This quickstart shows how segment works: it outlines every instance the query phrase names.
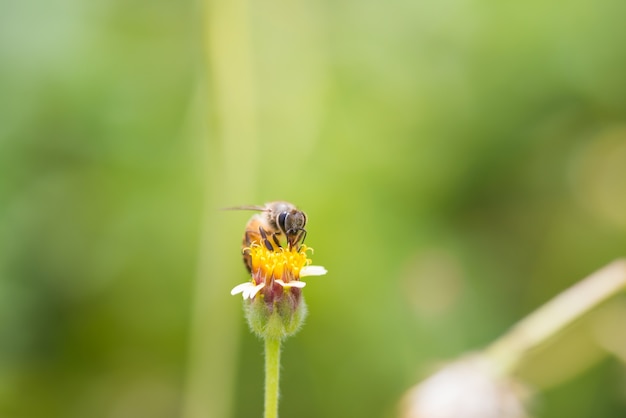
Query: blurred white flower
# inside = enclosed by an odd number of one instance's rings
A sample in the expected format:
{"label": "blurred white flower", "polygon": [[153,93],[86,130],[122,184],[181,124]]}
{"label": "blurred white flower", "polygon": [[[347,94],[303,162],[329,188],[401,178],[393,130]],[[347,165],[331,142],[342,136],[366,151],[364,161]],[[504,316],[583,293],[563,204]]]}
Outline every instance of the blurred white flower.
{"label": "blurred white flower", "polygon": [[525,388],[510,378],[498,376],[492,362],[486,357],[474,355],[450,364],[408,391],[403,400],[401,418],[529,418],[523,401],[527,393]]}

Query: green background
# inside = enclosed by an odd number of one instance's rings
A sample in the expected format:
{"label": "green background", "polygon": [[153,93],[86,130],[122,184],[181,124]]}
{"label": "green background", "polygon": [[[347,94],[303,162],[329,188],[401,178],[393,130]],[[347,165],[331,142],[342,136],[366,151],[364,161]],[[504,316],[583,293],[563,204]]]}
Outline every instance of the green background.
{"label": "green background", "polygon": [[[240,242],[249,213],[220,211],[224,207],[284,200],[294,202],[309,215],[307,244],[316,249],[312,260],[330,270],[327,276],[310,278],[304,293],[311,313],[303,330],[284,344],[281,417],[394,417],[401,394],[440,364],[488,345],[522,317],[583,277],[626,252],[626,3],[621,0],[530,2],[372,0],[223,2],[28,0],[0,3],[0,416],[7,418],[244,417],[262,416],[263,344],[246,330],[239,298],[228,295],[231,288],[247,279],[240,257]],[[625,365],[582,332],[573,332],[571,344],[554,345],[532,363],[521,378],[538,391],[532,413],[541,418],[626,417]]]}

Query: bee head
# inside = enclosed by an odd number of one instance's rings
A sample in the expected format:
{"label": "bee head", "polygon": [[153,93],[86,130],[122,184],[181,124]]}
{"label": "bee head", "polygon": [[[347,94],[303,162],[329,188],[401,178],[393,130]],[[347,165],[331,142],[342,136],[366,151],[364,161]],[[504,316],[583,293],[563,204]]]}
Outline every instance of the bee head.
{"label": "bee head", "polygon": [[294,245],[306,232],[305,227],[307,219],[305,213],[298,210],[294,209],[290,211],[283,211],[278,214],[276,218],[276,222],[279,229],[285,234],[290,245]]}

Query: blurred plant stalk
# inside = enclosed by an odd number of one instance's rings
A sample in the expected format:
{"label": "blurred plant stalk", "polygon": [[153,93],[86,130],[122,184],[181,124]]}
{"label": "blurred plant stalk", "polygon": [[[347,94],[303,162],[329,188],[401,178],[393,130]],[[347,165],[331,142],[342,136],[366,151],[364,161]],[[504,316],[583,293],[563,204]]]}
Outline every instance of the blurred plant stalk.
{"label": "blurred plant stalk", "polygon": [[626,290],[626,260],[619,259],[592,274],[563,292],[516,324],[509,332],[494,342],[486,349],[486,353],[501,369],[502,374],[510,374],[515,372],[524,356],[530,351],[547,342],[587,313],[615,295]]}
{"label": "blurred plant stalk", "polygon": [[248,203],[255,198],[256,183],[250,173],[258,172],[257,121],[248,17],[248,3],[244,0],[220,1],[208,0],[201,5],[204,16],[204,41],[207,73],[198,84],[202,96],[210,99],[201,101],[204,109],[210,108],[212,113],[203,115],[200,124],[209,126],[203,148],[208,150],[206,158],[206,200],[202,236],[199,248],[197,277],[191,318],[189,355],[182,417],[187,418],[224,418],[232,415],[236,362],[239,343],[239,308],[226,296],[232,284],[244,271],[242,266],[229,262],[228,254],[239,248],[241,237],[231,233],[237,230],[236,217],[228,218],[220,215],[218,208],[230,205]]}
{"label": "blurred plant stalk", "polygon": [[514,377],[520,365],[530,352],[551,340],[575,322],[612,297],[626,290],[626,259],[619,259],[594,273],[563,292],[516,324],[512,329],[481,352],[467,355],[456,361],[450,363],[405,393],[401,406],[401,417],[406,418],[530,418],[526,405],[530,395],[524,384]]}

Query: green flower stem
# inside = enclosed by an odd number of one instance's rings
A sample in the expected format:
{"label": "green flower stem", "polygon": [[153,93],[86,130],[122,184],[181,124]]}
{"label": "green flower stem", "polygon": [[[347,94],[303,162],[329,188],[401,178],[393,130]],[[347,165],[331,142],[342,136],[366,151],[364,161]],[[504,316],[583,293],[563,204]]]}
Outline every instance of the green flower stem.
{"label": "green flower stem", "polygon": [[281,342],[279,338],[265,337],[265,407],[264,418],[278,418],[278,402],[279,380],[280,358]]}

